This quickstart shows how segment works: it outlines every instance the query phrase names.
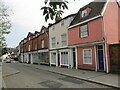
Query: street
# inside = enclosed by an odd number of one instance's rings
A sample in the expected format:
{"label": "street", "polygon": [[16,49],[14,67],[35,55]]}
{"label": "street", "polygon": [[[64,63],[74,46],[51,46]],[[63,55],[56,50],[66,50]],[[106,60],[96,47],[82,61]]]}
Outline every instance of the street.
{"label": "street", "polygon": [[58,74],[57,74],[50,72],[34,68],[35,67],[29,67],[24,65],[24,64],[17,62],[12,62],[10,63],[3,63],[3,78],[7,88],[111,88],[107,86],[106,86],[93,83],[92,83],[78,79],[77,79],[70,77]]}

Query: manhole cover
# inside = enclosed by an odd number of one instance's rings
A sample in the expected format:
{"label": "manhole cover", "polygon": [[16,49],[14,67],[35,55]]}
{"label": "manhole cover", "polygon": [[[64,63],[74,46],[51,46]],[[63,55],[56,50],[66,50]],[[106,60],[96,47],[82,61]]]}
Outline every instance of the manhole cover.
{"label": "manhole cover", "polygon": [[63,78],[59,78],[59,80],[61,80],[73,83],[77,84],[81,84],[84,83],[84,82],[78,79],[77,79],[70,77],[65,77]]}
{"label": "manhole cover", "polygon": [[62,84],[58,82],[48,80],[40,83],[39,82],[40,85],[51,88],[58,88],[62,86]]}

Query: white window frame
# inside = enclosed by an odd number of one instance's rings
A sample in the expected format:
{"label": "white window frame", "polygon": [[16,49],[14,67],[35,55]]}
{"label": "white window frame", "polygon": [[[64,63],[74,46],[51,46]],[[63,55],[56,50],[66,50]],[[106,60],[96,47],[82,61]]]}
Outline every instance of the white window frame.
{"label": "white window frame", "polygon": [[44,47],[44,38],[41,42],[41,45],[43,49]]}
{"label": "white window frame", "polygon": [[[66,33],[61,35],[61,46],[64,47],[62,46],[67,46],[67,34]],[[64,40],[62,40],[63,38],[62,37],[65,36]],[[66,44],[65,45],[65,43],[66,43]]]}
{"label": "white window frame", "polygon": [[82,11],[82,18],[87,16],[87,10],[86,9]]}
{"label": "white window frame", "polygon": [[42,33],[44,33],[44,30],[42,30]]}
{"label": "white window frame", "polygon": [[64,26],[64,20],[62,20],[60,25],[62,26],[60,27]]}
{"label": "white window frame", "polygon": [[28,45],[28,51],[30,51],[30,45]]}
{"label": "white window frame", "polygon": [[52,29],[53,30],[55,30],[55,26],[53,24]]}
{"label": "white window frame", "polygon": [[[90,48],[86,49],[83,49],[83,64],[92,64],[92,49]],[[91,52],[91,62],[90,63],[86,63],[85,60],[84,54],[85,56],[85,50],[90,50]]]}
{"label": "white window frame", "polygon": [[[51,52],[51,64],[55,64],[56,66],[57,60],[56,62],[57,58],[57,53],[55,52]],[[54,57],[55,61],[53,61],[53,56],[52,58],[53,54],[55,54],[55,59]]]}
{"label": "white window frame", "polygon": [[28,39],[30,40],[30,36]]}
{"label": "white window frame", "polygon": [[[60,52],[60,58],[61,56],[60,64],[63,65],[68,66],[69,62],[68,63],[69,58],[68,55],[69,57],[69,52],[67,51],[64,51]],[[65,59],[67,59],[67,63],[66,64]],[[64,55],[62,57],[62,52]],[[67,57],[64,56],[67,54]],[[63,61],[62,62],[62,60],[63,60]]]}
{"label": "white window frame", "polygon": [[[54,48],[55,48],[56,44],[56,40],[55,37],[52,37],[51,40],[51,47]],[[53,41],[54,38],[54,43]]]}
{"label": "white window frame", "polygon": [[[80,36],[81,38],[88,37],[88,24],[87,24],[80,26]],[[85,27],[86,25],[86,29]],[[86,35],[86,33],[87,33],[87,34]]]}
{"label": "white window frame", "polygon": [[73,21],[74,17],[70,17],[70,23]]}

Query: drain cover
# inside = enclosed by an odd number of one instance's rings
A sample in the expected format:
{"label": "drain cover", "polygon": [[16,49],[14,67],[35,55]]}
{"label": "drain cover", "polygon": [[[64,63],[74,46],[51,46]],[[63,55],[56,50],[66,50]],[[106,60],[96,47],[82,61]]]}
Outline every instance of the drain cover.
{"label": "drain cover", "polygon": [[73,83],[77,84],[81,84],[84,83],[84,82],[78,79],[73,78],[69,77],[65,77],[63,78],[59,78],[59,80],[61,80]]}
{"label": "drain cover", "polygon": [[51,88],[58,88],[62,86],[62,84],[58,82],[48,80],[40,83],[39,82],[40,85]]}

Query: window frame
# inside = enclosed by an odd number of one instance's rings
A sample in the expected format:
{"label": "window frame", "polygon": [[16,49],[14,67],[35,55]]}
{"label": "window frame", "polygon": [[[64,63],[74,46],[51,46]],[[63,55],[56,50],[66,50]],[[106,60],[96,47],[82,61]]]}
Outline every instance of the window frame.
{"label": "window frame", "polygon": [[[65,33],[61,35],[61,46],[64,47],[62,46],[67,46],[67,34]],[[62,36],[65,36],[66,37],[64,41],[62,40]],[[66,43],[66,45],[63,44]]]}
{"label": "window frame", "polygon": [[[84,24],[85,25],[81,25],[79,29],[80,31],[80,36],[81,38],[85,38],[89,36],[88,28],[88,24]],[[82,31],[81,27],[85,26],[86,25],[87,25],[87,30],[86,31],[84,30]],[[84,32],[87,32],[87,35],[82,36],[83,31]]]}
{"label": "window frame", "polygon": [[[90,48],[86,48],[88,49],[83,49],[83,64],[87,64],[92,65],[92,49]],[[85,60],[85,56],[84,58],[85,54],[85,50],[90,50],[91,52],[91,62],[90,63],[86,63]]]}
{"label": "window frame", "polygon": [[64,26],[65,23],[63,19],[60,23],[61,27]]}
{"label": "window frame", "polygon": [[86,9],[82,11],[81,16],[83,18],[87,16],[87,10]]}
{"label": "window frame", "polygon": [[41,41],[41,48],[44,48],[45,47],[44,43],[45,45],[45,40],[43,38]]}
{"label": "window frame", "polygon": [[[51,39],[51,47],[54,48],[55,48],[56,44],[56,38],[54,37],[53,36]],[[54,38],[55,42],[54,40],[54,47],[53,44],[53,38]]]}

